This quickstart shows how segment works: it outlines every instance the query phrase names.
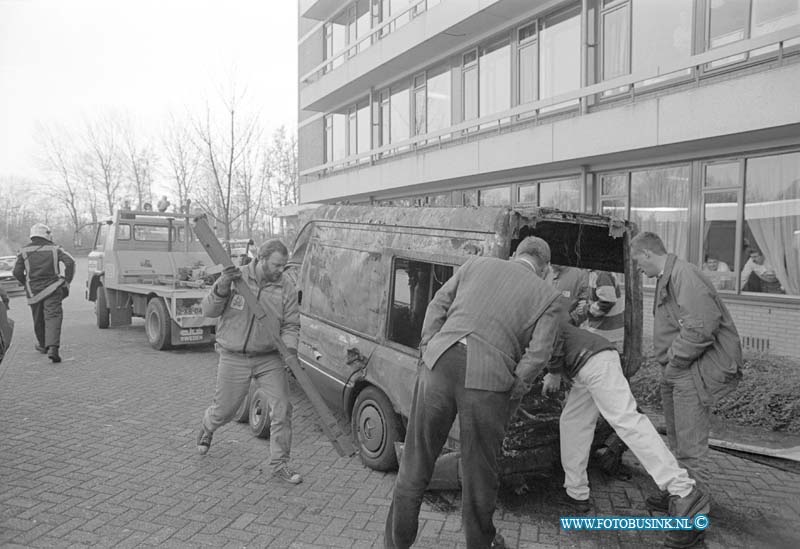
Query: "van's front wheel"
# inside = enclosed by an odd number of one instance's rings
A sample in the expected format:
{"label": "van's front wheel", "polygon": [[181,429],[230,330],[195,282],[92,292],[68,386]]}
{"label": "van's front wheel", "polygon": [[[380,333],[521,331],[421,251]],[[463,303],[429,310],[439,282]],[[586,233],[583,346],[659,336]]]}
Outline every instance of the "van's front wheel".
{"label": "van's front wheel", "polygon": [[387,396],[375,387],[368,387],[359,393],[354,406],[352,417],[352,429],[354,437],[359,449],[362,462],[369,468],[380,471],[386,471],[395,470],[398,465],[394,447],[395,443],[401,441],[400,422]]}
{"label": "van's front wheel", "polygon": [[171,345],[171,319],[165,305],[163,300],[159,297],[153,297],[148,303],[145,316],[145,328],[147,337],[149,342],[152,347],[158,350],[162,350],[169,349]]}

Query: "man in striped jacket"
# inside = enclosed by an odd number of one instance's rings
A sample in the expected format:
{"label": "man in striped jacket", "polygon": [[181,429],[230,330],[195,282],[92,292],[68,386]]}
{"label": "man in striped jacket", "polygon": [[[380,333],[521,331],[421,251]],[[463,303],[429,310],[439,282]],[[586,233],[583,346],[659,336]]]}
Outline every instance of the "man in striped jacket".
{"label": "man in striped jacket", "polygon": [[[63,317],[62,301],[69,293],[69,285],[74,277],[75,263],[73,257],[60,246],[52,243],[50,227],[38,222],[31,228],[30,235],[31,241],[19,251],[13,273],[16,279],[25,286],[29,305],[32,311],[37,350],[42,353],[46,353],[52,362],[57,363],[62,361],[59,352],[62,321]],[[64,264],[64,275],[60,275],[60,264]]]}

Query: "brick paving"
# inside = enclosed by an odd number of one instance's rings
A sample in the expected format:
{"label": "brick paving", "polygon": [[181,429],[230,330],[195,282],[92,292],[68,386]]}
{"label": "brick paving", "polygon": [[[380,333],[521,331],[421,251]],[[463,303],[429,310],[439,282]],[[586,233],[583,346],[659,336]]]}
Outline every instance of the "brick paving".
{"label": "brick paving", "polygon": [[[382,533],[395,475],[370,471],[355,458],[339,458],[316,424],[313,410],[299,390],[292,391],[295,407],[293,462],[305,478],[303,484],[293,487],[271,479],[266,469],[268,443],[252,437],[246,425],[230,424],[216,433],[210,453],[203,458],[195,452],[195,437],[201,415],[213,394],[216,354],[209,348],[158,353],[147,345],[142,324],[101,331],[94,326],[93,311],[76,286],[67,303],[62,365],[54,365],[34,351],[28,310],[22,298],[13,298],[11,314],[18,322],[15,360],[0,365],[0,547],[371,547],[382,547]],[[800,547],[800,476],[713,451],[715,503],[705,544],[707,548]],[[559,509],[548,502],[559,488],[559,478],[530,482],[531,491],[523,495],[502,491],[495,519],[509,546],[523,548],[660,547],[661,532],[563,532],[558,525]],[[629,455],[625,458],[635,473],[630,480],[611,479],[591,470],[592,489],[597,515],[647,516],[643,500],[655,487]],[[448,492],[429,496],[422,507],[418,548],[465,547],[460,521],[459,494]]]}

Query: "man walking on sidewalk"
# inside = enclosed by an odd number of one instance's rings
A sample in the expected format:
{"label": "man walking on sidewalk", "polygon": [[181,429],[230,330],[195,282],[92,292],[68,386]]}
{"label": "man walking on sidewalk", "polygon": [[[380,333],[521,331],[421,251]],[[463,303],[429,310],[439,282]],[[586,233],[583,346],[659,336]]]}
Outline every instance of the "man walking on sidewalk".
{"label": "man walking on sidewalk", "polygon": [[[290,350],[296,353],[299,334],[299,313],[296,287],[283,273],[288,257],[288,250],[278,239],[266,241],[259,247],[257,260],[239,269],[232,266],[225,269],[202,304],[203,314],[208,317],[220,317],[216,330],[216,346],[219,356],[217,383],[213,402],[205,412],[197,441],[198,452],[202,455],[207,453],[211,445],[213,433],[220,427],[231,421],[242,402],[246,398],[252,377],[266,391],[270,418],[270,465],[273,476],[292,484],[299,484],[303,478],[289,467],[292,436],[292,406],[289,396],[288,378],[281,355],[271,341],[270,333],[278,335]],[[280,316],[271,316],[258,321],[244,298],[235,288],[232,281],[241,279],[261,302],[269,303]]]}
{"label": "man walking on sidewalk", "polygon": [[[59,352],[63,315],[62,302],[69,294],[69,286],[74,276],[75,264],[73,257],[60,246],[53,243],[50,228],[42,223],[38,223],[32,226],[30,233],[30,242],[19,251],[13,272],[14,277],[25,286],[29,304],[31,308],[36,342],[36,350],[47,355],[54,364],[62,361]],[[60,274],[60,264],[64,264],[64,276]]]}

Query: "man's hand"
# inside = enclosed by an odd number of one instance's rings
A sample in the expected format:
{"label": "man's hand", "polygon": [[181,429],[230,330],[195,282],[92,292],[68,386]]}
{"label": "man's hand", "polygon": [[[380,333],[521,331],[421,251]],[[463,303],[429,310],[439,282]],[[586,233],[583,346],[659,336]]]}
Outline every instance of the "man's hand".
{"label": "man's hand", "polygon": [[512,386],[510,396],[511,400],[518,400],[525,396],[528,392],[530,390],[530,386],[524,383],[522,379],[518,377],[514,377],[514,382]]}
{"label": "man's hand", "polygon": [[549,373],[544,376],[542,391],[542,396],[548,396],[557,393],[560,388],[561,384],[561,374],[555,374]]}
{"label": "man's hand", "polygon": [[217,282],[217,288],[218,294],[226,295],[230,293],[231,286],[234,280],[241,279],[242,273],[236,266],[229,266],[223,270],[220,277]]}

